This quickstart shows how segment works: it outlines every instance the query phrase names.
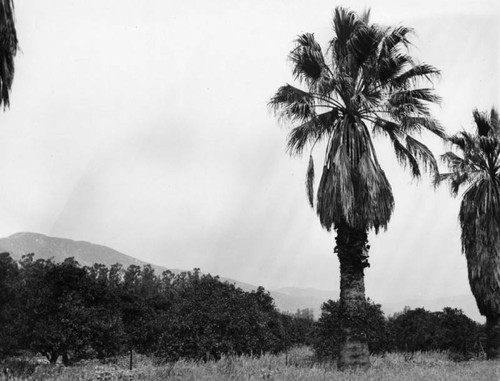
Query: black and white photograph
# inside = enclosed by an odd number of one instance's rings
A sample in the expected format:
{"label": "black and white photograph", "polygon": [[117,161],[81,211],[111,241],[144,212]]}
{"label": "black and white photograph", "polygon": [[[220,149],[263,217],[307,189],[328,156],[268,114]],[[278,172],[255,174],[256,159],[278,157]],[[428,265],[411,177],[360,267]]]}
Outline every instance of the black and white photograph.
{"label": "black and white photograph", "polygon": [[161,380],[314,380],[500,380],[500,2],[493,0],[349,1],[303,0],[119,0],[0,0],[0,381]]}

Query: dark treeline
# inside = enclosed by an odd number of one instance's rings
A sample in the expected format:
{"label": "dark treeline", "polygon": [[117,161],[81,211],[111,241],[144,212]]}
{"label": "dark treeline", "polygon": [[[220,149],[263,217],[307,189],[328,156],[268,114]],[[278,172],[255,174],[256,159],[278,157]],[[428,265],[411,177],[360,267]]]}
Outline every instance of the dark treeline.
{"label": "dark treeline", "polygon": [[[168,270],[158,276],[150,266],[130,266],[124,270],[119,263],[110,267],[100,264],[82,268],[72,257],[59,264],[52,260],[36,259],[32,253],[15,262],[6,252],[0,256],[0,357],[14,356],[24,352],[40,353],[53,363],[60,357],[67,364],[76,360],[92,358],[104,359],[126,353],[132,350],[167,361],[173,361],[183,358],[198,359],[218,359],[222,354],[231,355],[277,353],[297,345],[312,345],[318,358],[331,358],[337,354],[342,332],[339,326],[339,303],[330,300],[322,305],[322,313],[318,321],[314,321],[311,310],[300,310],[293,314],[279,312],[268,292],[261,288],[251,292],[245,292],[210,275],[201,274],[198,269],[176,275]],[[372,353],[399,351],[449,350],[466,357],[481,351],[480,339],[484,328],[467,317],[459,310],[447,308],[440,312],[429,312],[423,309],[410,309],[386,318],[378,305],[369,301],[354,317],[360,333],[366,336]]]}
{"label": "dark treeline", "polygon": [[103,359],[130,351],[156,356],[167,361],[183,358],[200,359],[217,358],[224,354],[255,354],[280,352],[291,346],[304,343],[313,323],[312,314],[303,311],[293,315],[279,313],[269,293],[262,288],[252,292],[245,292],[231,284],[221,282],[217,277],[201,274],[198,269],[176,275],[169,271],[157,276],[149,265],[142,267],[132,265],[124,270],[119,263],[110,267],[100,264],[82,268],[72,257],[59,264],[51,260],[37,259],[30,253],[17,262],[4,252],[0,257],[0,356],[5,357],[28,351],[45,355],[52,364],[61,356],[64,363],[86,358]]}
{"label": "dark treeline", "polygon": [[[371,353],[397,352],[413,353],[419,351],[449,351],[455,360],[464,360],[484,354],[485,327],[469,318],[461,310],[447,307],[439,312],[431,312],[421,308],[411,309],[407,306],[403,311],[386,318],[383,313],[380,305],[368,300],[365,304],[353,317],[353,334],[365,335]],[[316,355],[321,358],[334,357],[339,350],[338,343],[342,341],[342,331],[339,325],[341,311],[339,302],[331,300],[323,304],[321,316],[315,326],[313,344]],[[331,341],[332,337],[337,339]]]}

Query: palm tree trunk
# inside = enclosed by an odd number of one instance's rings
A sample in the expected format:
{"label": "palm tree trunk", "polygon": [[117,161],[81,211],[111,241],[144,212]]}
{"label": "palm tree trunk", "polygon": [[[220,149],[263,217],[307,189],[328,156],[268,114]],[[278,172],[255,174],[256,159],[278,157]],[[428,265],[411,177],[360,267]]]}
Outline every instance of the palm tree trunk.
{"label": "palm tree trunk", "polygon": [[486,352],[488,360],[495,360],[500,358],[500,316],[487,316],[486,328],[487,338]]}
{"label": "palm tree trunk", "polygon": [[369,266],[365,253],[367,238],[367,234],[366,230],[354,229],[345,225],[337,228],[336,249],[340,264],[340,297],[341,315],[340,322],[342,334],[342,340],[339,347],[338,366],[339,370],[354,368],[362,368],[366,369],[370,367],[368,344],[366,339],[365,328],[359,318],[362,312],[366,302],[364,280],[364,268]]}

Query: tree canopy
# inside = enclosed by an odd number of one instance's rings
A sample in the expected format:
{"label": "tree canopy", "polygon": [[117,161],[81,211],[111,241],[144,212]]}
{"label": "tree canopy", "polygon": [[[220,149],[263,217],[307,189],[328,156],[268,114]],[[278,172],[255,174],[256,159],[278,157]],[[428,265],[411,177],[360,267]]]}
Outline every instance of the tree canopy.
{"label": "tree canopy", "polygon": [[[413,176],[421,176],[421,167],[433,172],[437,171],[437,163],[429,149],[415,137],[424,129],[444,138],[444,131],[440,125],[431,115],[429,105],[440,101],[429,85],[429,81],[439,76],[439,71],[431,65],[416,62],[409,54],[411,27],[385,27],[369,22],[369,11],[359,15],[345,8],[336,7],[333,20],[333,38],[329,41],[325,54],[313,34],[307,33],[299,35],[289,56],[293,69],[293,74],[299,86],[287,84],[279,88],[268,104],[280,119],[292,125],[287,144],[290,154],[301,154],[308,147],[313,150],[317,142],[323,141],[326,145],[321,177],[318,185],[316,209],[322,225],[329,230],[344,223],[353,228],[363,229],[386,227],[394,207],[394,202],[391,187],[379,163],[372,139],[372,134],[380,134],[388,137],[391,141],[398,160],[409,167]],[[307,194],[312,207],[314,203],[314,187],[315,172],[313,158],[311,154],[306,180]]]}

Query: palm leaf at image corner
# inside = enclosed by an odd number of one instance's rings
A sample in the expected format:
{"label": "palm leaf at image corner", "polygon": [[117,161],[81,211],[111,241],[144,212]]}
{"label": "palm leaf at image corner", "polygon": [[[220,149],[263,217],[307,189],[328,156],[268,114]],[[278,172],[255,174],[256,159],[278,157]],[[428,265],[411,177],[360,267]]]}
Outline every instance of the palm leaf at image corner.
{"label": "palm leaf at image corner", "polygon": [[10,103],[10,99],[9,94],[13,83],[14,75],[14,58],[18,49],[18,43],[17,34],[15,26],[14,9],[14,4],[12,0],[0,0],[0,106],[8,107]]}

